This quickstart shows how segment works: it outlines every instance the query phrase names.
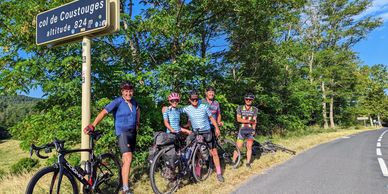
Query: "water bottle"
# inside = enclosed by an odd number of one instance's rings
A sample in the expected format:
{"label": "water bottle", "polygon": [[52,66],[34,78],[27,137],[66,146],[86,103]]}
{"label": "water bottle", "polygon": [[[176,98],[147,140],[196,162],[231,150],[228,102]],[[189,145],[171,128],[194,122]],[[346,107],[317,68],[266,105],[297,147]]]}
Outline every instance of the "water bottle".
{"label": "water bottle", "polygon": [[187,162],[190,158],[192,150],[191,147],[189,147],[186,152],[185,155],[185,159]]}
{"label": "water bottle", "polygon": [[75,167],[75,168],[78,172],[80,174],[83,176],[85,176],[86,172],[78,165],[76,166]]}
{"label": "water bottle", "polygon": [[89,161],[85,161],[84,166],[84,172],[89,175],[91,172],[91,166]]}
{"label": "water bottle", "polygon": [[201,145],[200,150],[201,156],[202,154],[203,159],[208,159],[209,155],[209,153],[207,147],[205,145]]}

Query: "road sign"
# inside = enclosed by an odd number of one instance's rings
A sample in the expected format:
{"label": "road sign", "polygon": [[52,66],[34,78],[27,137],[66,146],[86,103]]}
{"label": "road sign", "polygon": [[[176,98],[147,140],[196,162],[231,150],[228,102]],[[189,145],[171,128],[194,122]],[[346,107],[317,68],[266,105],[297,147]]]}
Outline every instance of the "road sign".
{"label": "road sign", "polygon": [[77,1],[74,1],[59,7],[38,14],[36,18],[36,43],[39,45],[54,43],[56,44],[87,35],[102,31],[110,27],[110,5],[109,0],[81,0]]}
{"label": "road sign", "polygon": [[368,117],[357,117],[357,120],[368,120],[370,118]]}

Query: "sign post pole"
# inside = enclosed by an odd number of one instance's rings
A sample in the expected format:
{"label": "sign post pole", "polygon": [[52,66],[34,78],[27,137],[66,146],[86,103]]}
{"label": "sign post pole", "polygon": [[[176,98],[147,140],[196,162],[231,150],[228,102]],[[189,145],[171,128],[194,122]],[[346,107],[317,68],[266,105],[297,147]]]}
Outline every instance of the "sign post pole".
{"label": "sign post pole", "polygon": [[[89,124],[90,124],[90,116],[91,118],[90,107],[91,85],[91,38],[87,36],[84,36],[82,42],[82,110],[81,141],[81,149],[89,149],[89,135],[87,135],[82,132],[85,127]],[[81,162],[89,159],[89,153],[87,152],[82,152],[81,155]]]}

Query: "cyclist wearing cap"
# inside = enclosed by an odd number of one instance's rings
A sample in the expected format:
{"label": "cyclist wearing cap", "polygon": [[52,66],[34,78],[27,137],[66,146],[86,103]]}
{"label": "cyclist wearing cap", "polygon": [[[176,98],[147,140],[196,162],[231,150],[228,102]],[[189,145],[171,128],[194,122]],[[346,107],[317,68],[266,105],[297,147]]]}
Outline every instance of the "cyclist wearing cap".
{"label": "cyclist wearing cap", "polygon": [[177,107],[180,101],[180,97],[178,93],[172,93],[168,96],[168,100],[171,106],[167,107],[163,107],[162,111],[163,115],[164,125],[165,125],[167,129],[166,133],[176,133],[180,131],[181,131],[186,134],[190,134],[192,132],[191,131],[181,127],[180,124],[180,114],[183,112],[182,109]]}
{"label": "cyclist wearing cap", "polygon": [[134,89],[131,83],[127,82],[123,82],[121,85],[121,96],[116,98],[107,105],[98,115],[95,119],[93,123],[87,126],[84,130],[88,135],[89,131],[94,131],[94,129],[103,119],[108,113],[113,113],[115,128],[115,133],[118,139],[118,145],[122,154],[122,171],[123,189],[123,193],[127,194],[130,193],[128,183],[129,175],[130,171],[130,167],[133,157],[133,152],[135,151],[137,130],[138,130],[140,122],[140,111],[138,103],[133,98],[134,93]]}
{"label": "cyclist wearing cap", "polygon": [[[236,143],[238,148],[241,149],[242,146],[245,139],[247,140],[247,162],[246,166],[250,168],[251,166],[252,147],[254,139],[256,125],[257,123],[257,117],[258,109],[252,105],[254,99],[254,95],[251,93],[249,93],[244,96],[245,105],[242,105],[238,106],[237,111],[237,122],[241,124],[240,127]],[[233,158],[234,162],[237,158],[237,154],[235,151]]]}
{"label": "cyclist wearing cap", "polygon": [[215,142],[210,128],[210,124],[209,119],[215,128],[215,135],[218,136],[220,135],[220,131],[216,121],[213,117],[209,109],[206,105],[198,103],[199,96],[196,91],[191,91],[189,101],[190,105],[183,108],[183,112],[187,114],[191,123],[192,129],[198,131],[204,138],[210,149],[210,151],[213,157],[213,161],[215,165],[217,174],[217,178],[219,182],[224,182],[224,178],[222,175],[220,163],[217,150],[215,146]]}
{"label": "cyclist wearing cap", "polygon": [[[223,126],[223,122],[221,120],[220,106],[218,102],[214,99],[215,97],[215,88],[211,86],[210,86],[206,89],[206,93],[204,94],[207,96],[198,103],[202,104],[207,105],[209,109],[212,114],[213,118],[217,121],[218,126]],[[213,124],[209,124],[211,125],[211,128],[214,132],[214,128]]]}

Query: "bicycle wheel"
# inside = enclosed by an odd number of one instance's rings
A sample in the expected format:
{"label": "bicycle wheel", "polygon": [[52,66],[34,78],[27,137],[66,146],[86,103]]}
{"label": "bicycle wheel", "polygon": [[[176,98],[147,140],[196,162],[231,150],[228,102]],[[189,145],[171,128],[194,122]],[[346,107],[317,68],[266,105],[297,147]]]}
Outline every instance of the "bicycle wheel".
{"label": "bicycle wheel", "polygon": [[212,159],[209,148],[206,144],[198,144],[195,148],[193,153],[191,163],[192,161],[192,171],[195,181],[199,182],[207,179],[213,170],[210,168],[211,162],[212,164]]}
{"label": "bicycle wheel", "polygon": [[117,194],[122,186],[121,166],[119,161],[114,155],[109,153],[101,154],[98,158],[98,162],[96,165],[95,173],[96,177],[95,182],[96,182],[95,193],[102,194]]}
{"label": "bicycle wheel", "polygon": [[178,176],[177,176],[180,172],[180,160],[178,160],[178,164],[169,164],[168,160],[169,156],[167,153],[173,149],[176,149],[172,146],[169,147],[165,148],[164,148],[158,152],[158,153],[154,158],[153,162],[151,165],[149,174],[151,186],[155,194],[173,193],[174,192],[178,189],[180,180]]}
{"label": "bicycle wheel", "polygon": [[[59,168],[58,168],[54,166],[50,166],[42,169],[37,172],[31,179],[28,185],[26,190],[26,194],[48,194],[57,193],[58,187],[59,172]],[[64,171],[64,175],[62,178],[61,183],[59,187],[59,193],[69,194],[73,193],[74,194],[78,194],[78,188],[77,183],[73,176],[66,171]]]}
{"label": "bicycle wheel", "polygon": [[[225,139],[221,140],[217,143],[220,149],[218,149],[219,154],[220,158],[222,161],[223,165],[227,165],[226,164],[230,165],[234,168],[237,168],[240,163],[241,157],[241,153],[236,144],[232,141],[228,139]],[[235,160],[233,163],[233,157],[235,151],[237,154],[236,162]]]}

